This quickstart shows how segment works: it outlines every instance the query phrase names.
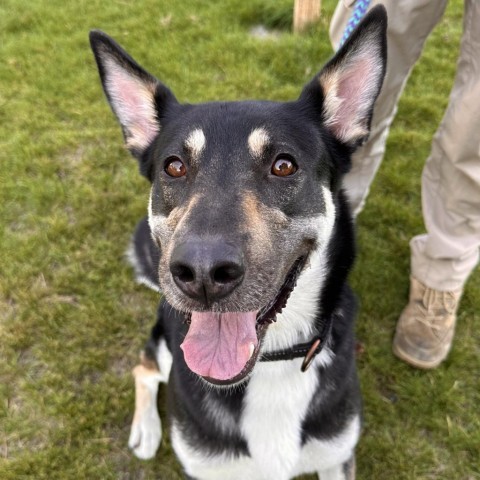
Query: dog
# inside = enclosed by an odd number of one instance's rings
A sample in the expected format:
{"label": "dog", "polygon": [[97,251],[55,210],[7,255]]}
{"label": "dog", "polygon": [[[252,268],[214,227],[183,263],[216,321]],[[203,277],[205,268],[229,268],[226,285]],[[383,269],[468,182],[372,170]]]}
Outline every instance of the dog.
{"label": "dog", "polygon": [[161,423],[157,409],[158,383],[168,381],[168,405],[171,442],[187,478],[199,480],[286,480],[302,474],[317,472],[321,480],[350,480],[355,478],[355,449],[361,430],[361,398],[355,364],[354,318],[357,302],[346,281],[355,256],[354,225],[341,180],[350,167],[351,155],[369,136],[373,107],[384,78],[386,62],[386,11],[381,5],[372,9],[338,52],[304,88],[297,100],[283,103],[260,101],[220,102],[192,105],[179,103],[171,90],[137,64],[113,39],[99,31],[91,31],[90,39],[105,94],[122,128],[126,146],[139,162],[140,172],[152,183],[147,216],[136,228],[130,252],[138,280],[163,293],[152,334],[134,371],[136,400],[129,445],[139,459],[153,458],[161,442]]}

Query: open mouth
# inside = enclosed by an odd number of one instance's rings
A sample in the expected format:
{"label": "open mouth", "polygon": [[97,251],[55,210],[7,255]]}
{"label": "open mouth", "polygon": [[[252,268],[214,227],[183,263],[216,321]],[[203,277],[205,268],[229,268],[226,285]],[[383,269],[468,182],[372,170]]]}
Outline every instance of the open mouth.
{"label": "open mouth", "polygon": [[295,286],[299,275],[305,265],[306,257],[300,257],[293,264],[277,294],[270,303],[258,311],[244,312],[191,312],[186,320],[190,325],[184,341],[181,346],[187,366],[194,372],[210,383],[217,385],[229,385],[237,383],[245,379],[252,370],[258,358],[262,341],[266,333],[269,324],[275,322],[277,314],[281,313],[287,302],[289,297]]}

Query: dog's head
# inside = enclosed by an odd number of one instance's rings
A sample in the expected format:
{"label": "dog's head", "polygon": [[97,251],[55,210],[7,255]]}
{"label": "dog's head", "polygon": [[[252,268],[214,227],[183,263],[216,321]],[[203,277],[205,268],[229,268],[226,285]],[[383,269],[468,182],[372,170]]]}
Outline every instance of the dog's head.
{"label": "dog's head", "polygon": [[192,371],[212,381],[232,383],[244,377],[253,367],[261,338],[269,324],[285,304],[298,276],[314,252],[324,250],[331,238],[336,216],[336,199],[341,175],[349,169],[350,153],[368,137],[373,105],[383,81],[386,55],[386,14],[382,7],[374,8],[347,42],[304,89],[297,101],[283,103],[249,101],[192,105],[180,104],[169,89],[143,69],[109,37],[96,30],[90,37],[106,96],[122,127],[127,147],[139,161],[141,171],[152,183],[148,214],[152,235],[161,252],[159,274],[161,288],[170,304],[187,314],[191,323],[183,348],[186,361]]}

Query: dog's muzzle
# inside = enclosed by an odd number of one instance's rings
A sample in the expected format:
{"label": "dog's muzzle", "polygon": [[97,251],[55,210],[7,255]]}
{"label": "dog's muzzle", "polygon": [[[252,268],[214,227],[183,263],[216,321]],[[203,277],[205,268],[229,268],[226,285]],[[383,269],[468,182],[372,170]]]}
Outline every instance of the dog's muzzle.
{"label": "dog's muzzle", "polygon": [[286,304],[290,294],[295,286],[297,278],[305,263],[305,258],[301,257],[292,266],[276,296],[262,310],[248,311],[215,312],[211,311],[191,311],[186,318],[189,328],[181,347],[183,351],[185,360],[190,370],[202,377],[209,382],[218,385],[229,385],[243,381],[252,370],[258,358],[262,341],[269,324],[275,321],[276,315],[282,311]]}

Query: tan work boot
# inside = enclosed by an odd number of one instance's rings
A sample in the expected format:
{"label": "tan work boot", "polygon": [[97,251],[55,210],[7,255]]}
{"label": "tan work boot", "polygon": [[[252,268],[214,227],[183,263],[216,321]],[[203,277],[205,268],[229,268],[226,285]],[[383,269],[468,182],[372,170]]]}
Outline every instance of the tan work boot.
{"label": "tan work boot", "polygon": [[456,312],[462,292],[461,290],[453,292],[444,292],[431,289],[413,277],[411,277],[410,295],[409,302],[399,318],[393,343],[393,351],[396,356],[408,363],[418,368],[428,369],[437,367],[447,356],[451,347],[455,330]]}

